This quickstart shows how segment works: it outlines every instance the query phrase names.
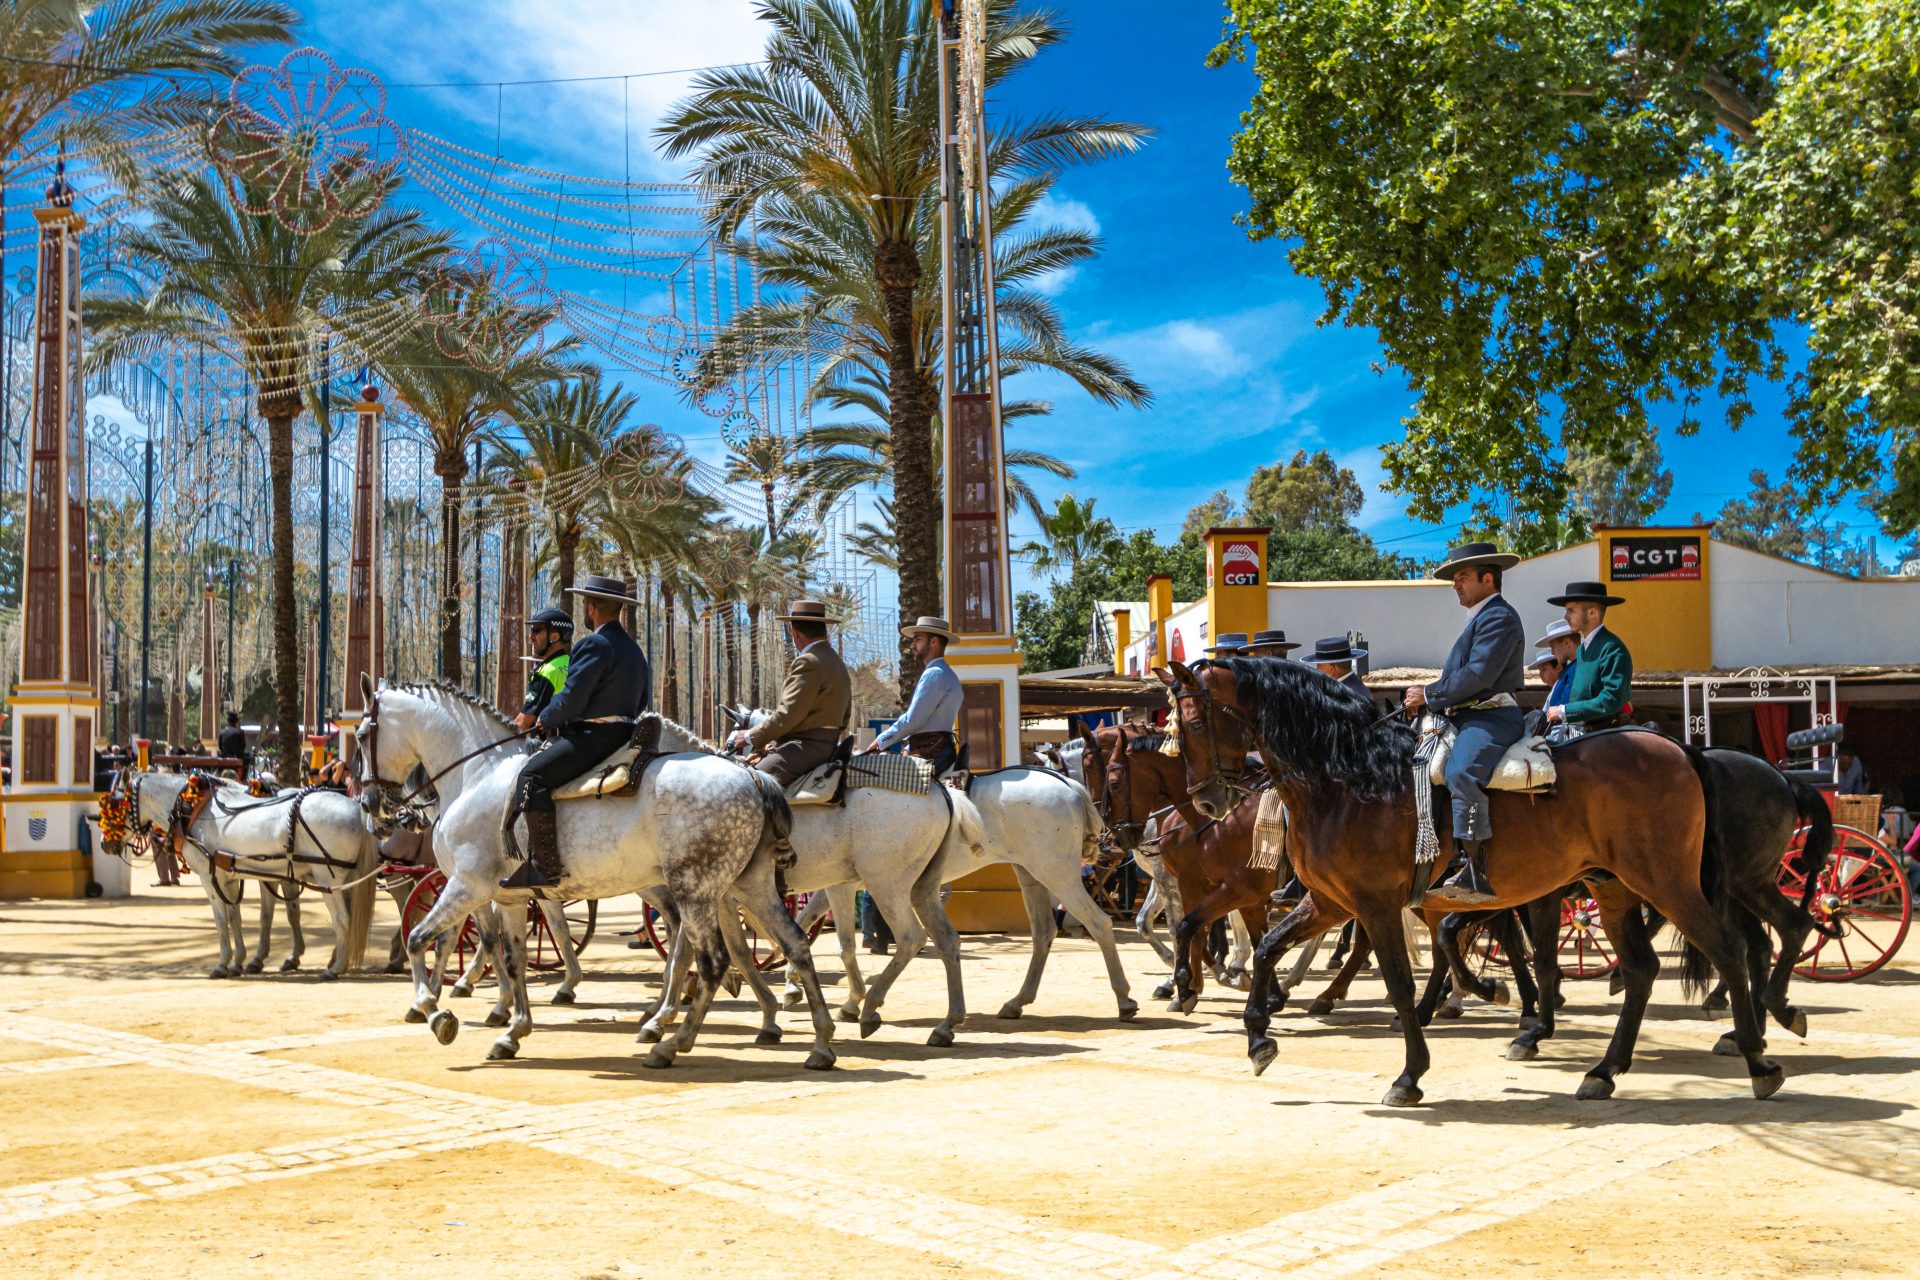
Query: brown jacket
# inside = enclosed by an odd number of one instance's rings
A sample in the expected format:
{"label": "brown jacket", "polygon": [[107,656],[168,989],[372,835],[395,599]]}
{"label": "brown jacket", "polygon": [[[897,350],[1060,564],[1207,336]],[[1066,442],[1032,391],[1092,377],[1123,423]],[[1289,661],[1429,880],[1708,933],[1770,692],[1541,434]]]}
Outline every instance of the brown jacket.
{"label": "brown jacket", "polygon": [[851,678],[840,656],[826,640],[814,644],[790,661],[778,707],[765,723],[749,732],[749,740],[754,751],[764,751],[770,744],[803,735],[833,741],[846,731],[851,715]]}

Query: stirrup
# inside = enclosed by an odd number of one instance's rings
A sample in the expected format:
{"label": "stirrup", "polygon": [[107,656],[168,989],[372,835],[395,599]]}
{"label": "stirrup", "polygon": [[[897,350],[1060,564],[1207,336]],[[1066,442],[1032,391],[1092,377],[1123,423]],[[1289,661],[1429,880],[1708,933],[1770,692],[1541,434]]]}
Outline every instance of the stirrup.
{"label": "stirrup", "polygon": [[1297,901],[1305,896],[1305,888],[1297,876],[1293,876],[1285,886],[1276,890],[1270,894],[1270,905],[1279,906],[1288,901]]}
{"label": "stirrup", "polygon": [[529,890],[537,892],[559,887],[542,872],[533,858],[529,857],[518,865],[515,870],[499,882],[499,887],[503,889]]}
{"label": "stirrup", "polygon": [[1459,856],[1461,866],[1451,871],[1442,882],[1429,888],[1425,896],[1455,905],[1474,905],[1496,900],[1497,896],[1470,854],[1463,852]]}

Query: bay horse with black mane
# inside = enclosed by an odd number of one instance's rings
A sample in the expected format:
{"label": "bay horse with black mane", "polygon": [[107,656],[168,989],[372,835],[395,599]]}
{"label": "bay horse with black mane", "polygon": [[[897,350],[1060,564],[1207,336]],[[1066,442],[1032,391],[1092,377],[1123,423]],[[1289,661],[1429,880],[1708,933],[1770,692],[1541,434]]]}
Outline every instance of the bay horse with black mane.
{"label": "bay horse with black mane", "polygon": [[[1230,657],[1160,672],[1174,702],[1190,793],[1197,808],[1212,817],[1230,811],[1245,789],[1246,755],[1257,750],[1291,813],[1289,856],[1309,895],[1258,945],[1244,1020],[1256,1075],[1278,1055],[1267,1010],[1274,965],[1292,942],[1355,917],[1371,938],[1405,1043],[1404,1069],[1383,1099],[1388,1106],[1416,1106],[1430,1058],[1418,1020],[1399,908],[1415,897],[1414,735],[1406,724],[1381,719],[1373,703],[1302,664]],[[1653,732],[1592,734],[1556,752],[1557,785],[1549,795],[1494,794],[1488,875],[1501,893],[1482,910],[1522,906],[1598,870],[1608,873],[1677,928],[1690,944],[1682,976],[1700,985],[1710,963],[1731,987],[1735,1043],[1746,1062],[1754,1095],[1764,1099],[1780,1089],[1785,1073],[1765,1056],[1743,947],[1720,909],[1726,896],[1721,855],[1709,821],[1708,777],[1702,755]],[[1627,1070],[1658,967],[1640,911],[1623,909],[1605,922],[1622,955],[1626,984],[1624,1006],[1604,1057],[1586,1075],[1576,1095],[1585,1100],[1610,1097],[1618,1075]]]}

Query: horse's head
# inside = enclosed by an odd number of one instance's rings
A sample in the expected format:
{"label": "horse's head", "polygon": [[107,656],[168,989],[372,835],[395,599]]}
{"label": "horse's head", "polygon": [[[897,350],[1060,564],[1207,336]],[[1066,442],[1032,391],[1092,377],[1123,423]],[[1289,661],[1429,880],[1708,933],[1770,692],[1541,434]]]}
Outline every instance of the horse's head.
{"label": "horse's head", "polygon": [[354,729],[359,772],[356,785],[364,819],[374,836],[386,839],[409,814],[409,780],[422,762],[408,724],[417,711],[416,700],[383,682],[376,688],[370,678],[362,674],[362,694],[366,712]]}
{"label": "horse's head", "polygon": [[1104,824],[1118,846],[1129,851],[1137,849],[1144,840],[1150,806],[1143,802],[1137,789],[1132,757],[1133,735],[1122,730],[1112,733],[1112,744],[1103,758],[1096,749],[1086,754],[1088,785]]}
{"label": "horse's head", "polygon": [[1202,814],[1216,820],[1226,817],[1251,789],[1245,782],[1248,754],[1257,751],[1260,742],[1253,723],[1239,707],[1239,690],[1233,669],[1225,664],[1202,660],[1191,667],[1174,661],[1169,669],[1155,668],[1155,672],[1167,687],[1186,771],[1188,795]]}

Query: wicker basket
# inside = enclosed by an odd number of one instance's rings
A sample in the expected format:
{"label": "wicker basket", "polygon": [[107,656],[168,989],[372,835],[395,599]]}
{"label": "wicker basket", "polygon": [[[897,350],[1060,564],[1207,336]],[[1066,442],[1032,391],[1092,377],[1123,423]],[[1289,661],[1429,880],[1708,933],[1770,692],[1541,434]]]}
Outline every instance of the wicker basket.
{"label": "wicker basket", "polygon": [[1834,794],[1832,798],[1833,816],[1836,825],[1850,827],[1871,836],[1877,836],[1883,797],[1877,794],[1867,795]]}

